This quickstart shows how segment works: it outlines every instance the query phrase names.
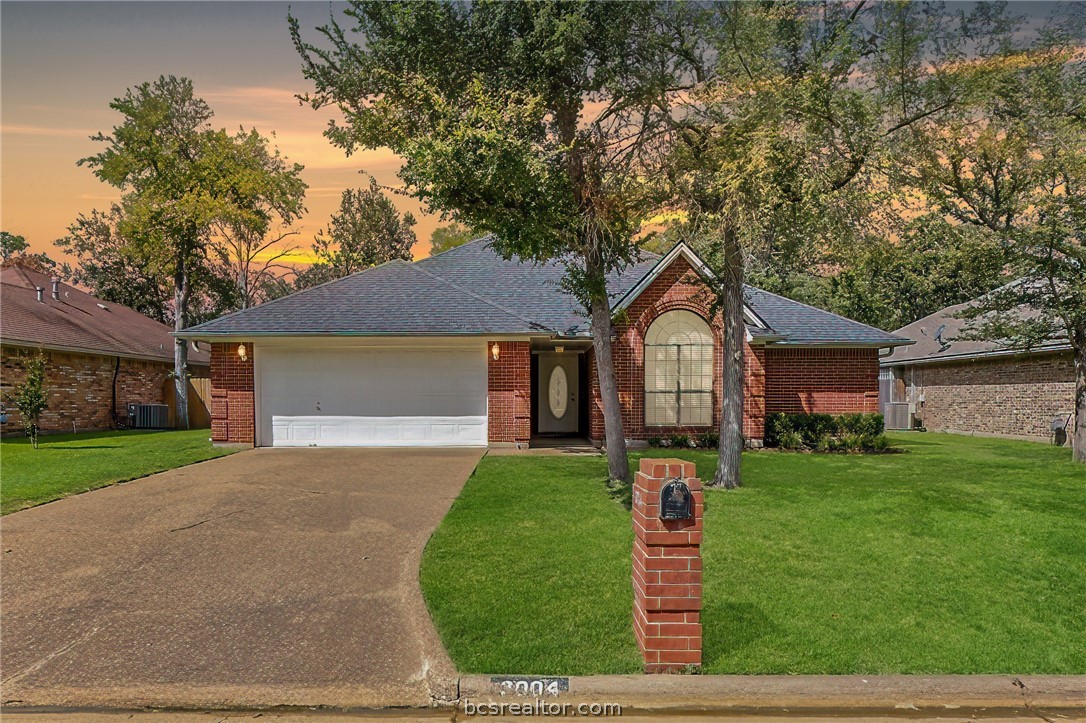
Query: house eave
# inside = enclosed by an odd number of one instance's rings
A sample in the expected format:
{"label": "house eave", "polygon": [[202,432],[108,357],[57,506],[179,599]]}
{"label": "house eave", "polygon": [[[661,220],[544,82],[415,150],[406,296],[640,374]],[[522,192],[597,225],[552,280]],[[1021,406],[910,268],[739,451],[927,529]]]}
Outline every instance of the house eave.
{"label": "house eave", "polygon": [[534,336],[542,336],[552,334],[548,331],[528,332],[361,332],[354,331],[342,332],[207,332],[181,330],[170,335],[180,338],[211,343],[224,343],[256,340],[261,339],[288,339],[293,338],[306,339],[329,338],[415,338],[423,339],[430,338],[436,339],[447,338],[474,338],[503,341],[516,340],[526,340]]}
{"label": "house eave", "polygon": [[952,354],[936,357],[928,357],[904,359],[899,360],[887,359],[880,362],[880,366],[888,366],[927,365],[951,362],[996,358],[1000,358],[1065,352],[1071,350],[1071,344],[1057,344],[1044,346],[1031,349],[999,349],[987,351]]}
{"label": "house eave", "polygon": [[916,343],[911,340],[883,341],[819,341],[785,340],[770,344],[770,346],[777,347],[831,348],[873,348],[878,349],[907,346]]}
{"label": "house eave", "polygon": [[[64,353],[108,357],[117,357],[141,361],[161,362],[167,364],[174,364],[173,356],[161,356],[116,351],[32,341],[7,338],[3,338],[0,342],[1,346],[40,350],[54,351]],[[200,366],[209,366],[209,361],[195,360],[190,360],[190,364]]]}

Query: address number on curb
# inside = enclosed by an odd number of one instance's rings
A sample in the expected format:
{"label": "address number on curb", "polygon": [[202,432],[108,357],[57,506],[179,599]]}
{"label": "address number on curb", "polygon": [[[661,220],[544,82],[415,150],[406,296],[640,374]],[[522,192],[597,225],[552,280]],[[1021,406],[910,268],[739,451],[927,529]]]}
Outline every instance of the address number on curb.
{"label": "address number on curb", "polygon": [[569,679],[565,677],[530,677],[508,676],[496,676],[491,678],[491,683],[496,685],[500,688],[503,695],[507,692],[517,695],[532,696],[538,697],[545,695],[556,696],[563,692],[569,692]]}

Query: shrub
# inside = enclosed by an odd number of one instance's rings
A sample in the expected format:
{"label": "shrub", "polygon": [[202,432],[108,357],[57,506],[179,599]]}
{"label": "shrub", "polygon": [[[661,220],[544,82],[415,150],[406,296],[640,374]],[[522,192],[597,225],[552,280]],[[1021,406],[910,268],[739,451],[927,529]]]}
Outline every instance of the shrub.
{"label": "shrub", "polygon": [[879,452],[885,452],[891,448],[890,442],[888,438],[885,434],[877,434],[871,441],[871,450]]}
{"label": "shrub", "polygon": [[767,416],[764,441],[767,447],[778,447],[789,449],[810,448],[820,452],[839,451],[884,451],[890,447],[888,440],[883,436],[884,422],[882,414],[847,414],[843,415],[775,413]]}
{"label": "shrub", "polygon": [[798,431],[792,430],[788,430],[780,435],[779,442],[780,447],[791,450],[804,448],[804,443],[803,437]]}
{"label": "shrub", "polygon": [[658,436],[651,436],[647,438],[647,444],[651,447],[661,447],[662,438]]}
{"label": "shrub", "polygon": [[686,448],[691,446],[689,436],[684,434],[671,434],[668,438],[671,447],[680,448]]}
{"label": "shrub", "polygon": [[719,433],[715,431],[710,430],[700,434],[698,437],[698,446],[703,448],[710,449],[715,448],[719,446]]}
{"label": "shrub", "polygon": [[41,414],[48,406],[48,394],[45,388],[45,370],[46,362],[44,357],[40,354],[27,361],[25,380],[15,388],[14,404],[20,413],[22,423],[26,436],[30,438],[31,444],[34,449],[38,448],[39,421]]}
{"label": "shrub", "polygon": [[870,439],[861,434],[853,433],[843,433],[838,438],[838,448],[843,451],[850,452],[857,452],[862,451],[869,446]]}

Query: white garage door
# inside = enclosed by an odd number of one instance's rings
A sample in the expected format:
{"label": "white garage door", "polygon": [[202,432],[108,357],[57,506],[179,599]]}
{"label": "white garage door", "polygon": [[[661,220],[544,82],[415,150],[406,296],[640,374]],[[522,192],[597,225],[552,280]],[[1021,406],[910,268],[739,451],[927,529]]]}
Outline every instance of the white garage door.
{"label": "white garage door", "polygon": [[450,349],[326,348],[295,349],[258,346],[255,353],[259,391],[259,440],[263,446],[485,446],[487,442],[487,366],[485,345],[481,342],[468,347]]}

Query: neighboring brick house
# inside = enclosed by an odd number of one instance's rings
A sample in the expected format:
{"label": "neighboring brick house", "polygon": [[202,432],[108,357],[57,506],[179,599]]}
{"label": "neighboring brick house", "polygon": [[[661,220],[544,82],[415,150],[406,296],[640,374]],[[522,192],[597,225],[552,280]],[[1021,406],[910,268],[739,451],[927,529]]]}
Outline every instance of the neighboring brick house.
{"label": "neighboring brick house", "polygon": [[903,428],[921,426],[927,430],[1044,441],[1065,437],[1054,433],[1053,425],[1066,427],[1068,440],[1073,426],[1075,375],[1070,344],[1058,340],[1023,353],[991,342],[958,340],[968,322],[955,316],[972,302],[943,309],[895,332],[916,340],[916,345],[898,349],[880,362],[888,426]]}
{"label": "neighboring brick house", "polygon": [[[339,280],[187,329],[183,337],[212,344],[212,428],[215,441],[266,446],[525,446],[548,439],[579,438],[603,442],[603,422],[589,324],[578,304],[561,288],[561,264],[534,265],[500,258],[484,238],[416,263],[394,261]],[[711,313],[706,266],[682,243],[664,257],[651,254],[609,280],[615,318],[614,358],[627,437],[636,442],[672,433],[697,434],[719,428],[724,331],[719,316]],[[911,341],[749,286],[746,292],[746,440],[760,445],[767,412],[877,412],[879,353]]]}
{"label": "neighboring brick house", "polygon": [[[170,328],[127,307],[99,299],[31,267],[9,262],[0,271],[0,387],[6,420],[0,428],[4,435],[22,434],[21,419],[10,398],[23,380],[27,361],[40,354],[45,357],[48,406],[41,418],[41,430],[46,433],[105,430],[127,422],[127,403],[166,404],[173,366],[173,341]],[[190,373],[195,377],[208,377],[210,356],[207,351],[190,350]],[[201,404],[199,398],[189,394],[193,406]]]}

